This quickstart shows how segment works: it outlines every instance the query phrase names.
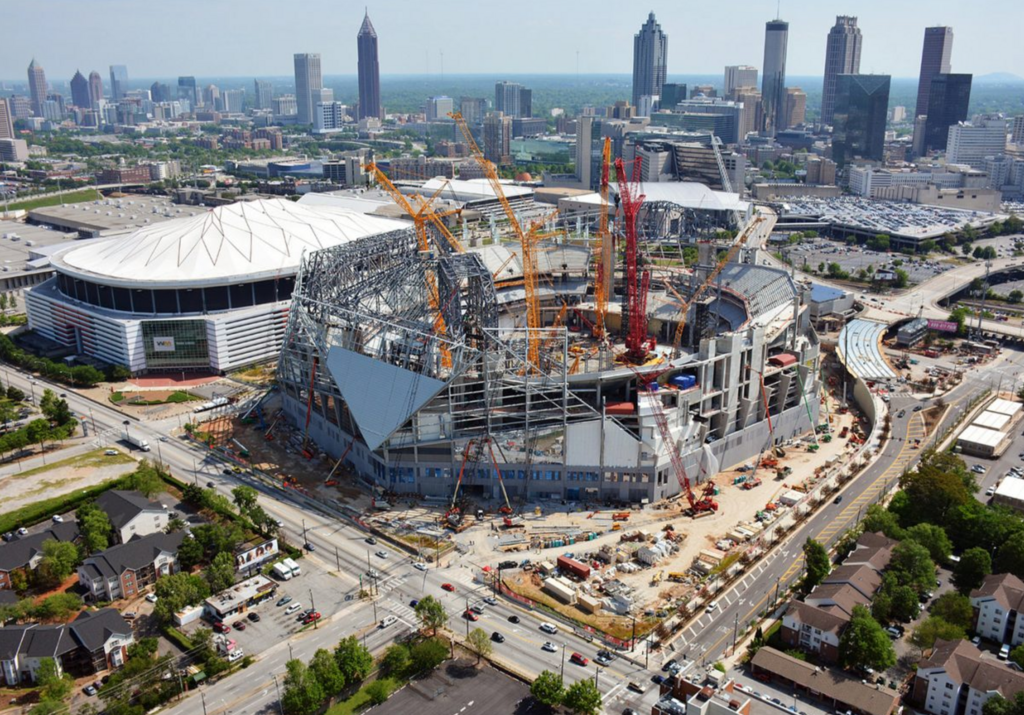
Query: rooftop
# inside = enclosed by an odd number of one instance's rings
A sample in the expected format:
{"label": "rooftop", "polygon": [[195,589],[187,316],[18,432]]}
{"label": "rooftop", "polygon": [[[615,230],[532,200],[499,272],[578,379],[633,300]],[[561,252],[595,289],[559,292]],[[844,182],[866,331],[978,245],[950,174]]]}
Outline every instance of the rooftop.
{"label": "rooftop", "polygon": [[[1006,438],[1005,434],[996,430],[990,429],[973,424],[965,428],[958,437],[958,441],[980,445],[987,447],[995,448]],[[1014,480],[1004,480],[1004,484],[1007,481],[1016,481]]]}
{"label": "rooftop", "polygon": [[997,661],[982,659],[980,650],[968,641],[960,639],[951,641],[937,640],[932,655],[918,665],[918,676],[928,675],[921,672],[934,669],[943,671],[956,683],[969,684],[971,688],[982,693],[998,693],[1007,700],[1012,700],[1017,693],[1024,692],[1024,673],[1007,667]]}
{"label": "rooftop", "polygon": [[996,500],[1000,499],[1017,502],[1024,503],[1024,479],[1020,479],[1008,477],[1003,479],[996,489],[995,494]]}
{"label": "rooftop", "polygon": [[99,496],[96,500],[96,505],[106,513],[111,523],[116,529],[120,529],[141,513],[145,511],[166,511],[160,503],[150,500],[138,491],[108,490]]}
{"label": "rooftop", "polygon": [[128,195],[120,198],[108,198],[100,200],[33,209],[29,213],[29,219],[34,223],[56,226],[66,230],[108,233],[130,230],[164,222],[170,219],[194,216],[206,213],[209,209],[176,204],[166,197],[142,195]]}
{"label": "rooftop", "polygon": [[1021,403],[999,398],[991,403],[985,410],[995,412],[1012,416],[1016,415],[1024,407]]}
{"label": "rooftop", "polygon": [[373,217],[342,208],[301,205],[282,198],[236,203],[216,208],[195,216],[139,229],[126,236],[91,242],[53,257],[54,264],[62,271],[80,278],[117,286],[137,288],[144,282],[152,286],[173,288],[231,283],[295,275],[303,253],[350,242],[368,235],[406,228],[408,223]]}

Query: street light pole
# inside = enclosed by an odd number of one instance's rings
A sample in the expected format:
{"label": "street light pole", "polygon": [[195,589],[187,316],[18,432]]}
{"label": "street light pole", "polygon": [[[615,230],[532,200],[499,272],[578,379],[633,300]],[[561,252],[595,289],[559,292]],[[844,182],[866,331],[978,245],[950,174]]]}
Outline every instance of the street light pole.
{"label": "street light pole", "polygon": [[564,684],[564,675],[565,657],[566,643],[562,643],[562,647],[561,670],[560,679]]}
{"label": "street light pole", "polygon": [[280,714],[280,715],[284,715],[283,706],[281,699],[280,691],[276,674],[274,674],[273,677],[275,685],[275,689],[277,696]]}
{"label": "street light pole", "polygon": [[[315,615],[315,603],[311,587],[309,591],[311,606],[313,609]],[[319,617],[313,620],[314,626],[314,630],[318,630],[318,625]]]}

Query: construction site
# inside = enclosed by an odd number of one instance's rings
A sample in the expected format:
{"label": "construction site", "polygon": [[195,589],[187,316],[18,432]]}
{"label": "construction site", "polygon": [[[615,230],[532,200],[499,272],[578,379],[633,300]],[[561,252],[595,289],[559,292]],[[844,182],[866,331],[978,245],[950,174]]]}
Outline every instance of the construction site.
{"label": "construction site", "polygon": [[[610,561],[631,589],[655,581],[644,601],[675,599],[667,574],[683,587],[701,580],[675,561],[721,544],[733,527],[751,535],[765,531],[753,524],[780,524],[797,503],[774,493],[793,492],[783,464],[787,448],[815,460],[841,448],[830,432],[848,415],[820,419],[819,341],[809,320],[806,287],[758,256],[775,216],[745,207],[731,218],[736,230],[670,238],[660,232],[671,215],[688,212],[690,225],[702,224],[692,209],[646,201],[637,167],[610,161],[610,144],[605,146],[599,207],[585,236],[552,213],[528,224],[507,200],[493,165],[484,159],[463,120],[454,116],[504,212],[503,233],[484,245],[465,246],[457,237],[458,208],[433,211],[434,198],[392,183],[375,165],[366,168],[411,219],[412,225],[304,254],[297,277],[274,392],[245,419],[258,421],[288,461],[305,460],[310,467],[303,487],[344,488],[347,497],[381,509],[378,522],[413,541],[446,539],[471,527],[492,529],[494,554],[622,538],[624,528],[644,530],[626,561],[612,551]],[[652,548],[673,565],[656,578],[629,574],[639,549]],[[682,255],[690,245],[697,249],[697,263],[686,267]],[[605,601],[614,614],[628,605]],[[552,523],[563,512],[571,523]],[[259,459],[281,462],[281,453]]]}

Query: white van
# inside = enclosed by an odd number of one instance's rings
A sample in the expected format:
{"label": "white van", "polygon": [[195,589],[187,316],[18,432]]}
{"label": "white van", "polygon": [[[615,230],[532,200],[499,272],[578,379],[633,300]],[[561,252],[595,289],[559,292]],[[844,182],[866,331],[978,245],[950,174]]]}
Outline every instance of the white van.
{"label": "white van", "polygon": [[397,620],[397,616],[390,615],[382,619],[380,623],[380,628],[386,628],[398,621]]}

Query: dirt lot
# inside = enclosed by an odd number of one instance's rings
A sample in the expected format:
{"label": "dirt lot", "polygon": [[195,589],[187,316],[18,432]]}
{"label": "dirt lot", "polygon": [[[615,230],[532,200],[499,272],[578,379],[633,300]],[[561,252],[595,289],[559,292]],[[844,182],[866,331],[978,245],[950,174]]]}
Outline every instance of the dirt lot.
{"label": "dirt lot", "polygon": [[115,456],[106,456],[102,448],[58,461],[53,461],[47,466],[0,476],[0,509],[7,511],[16,509],[38,500],[43,495],[49,498],[99,484],[132,471],[136,462],[130,457],[120,452]]}

